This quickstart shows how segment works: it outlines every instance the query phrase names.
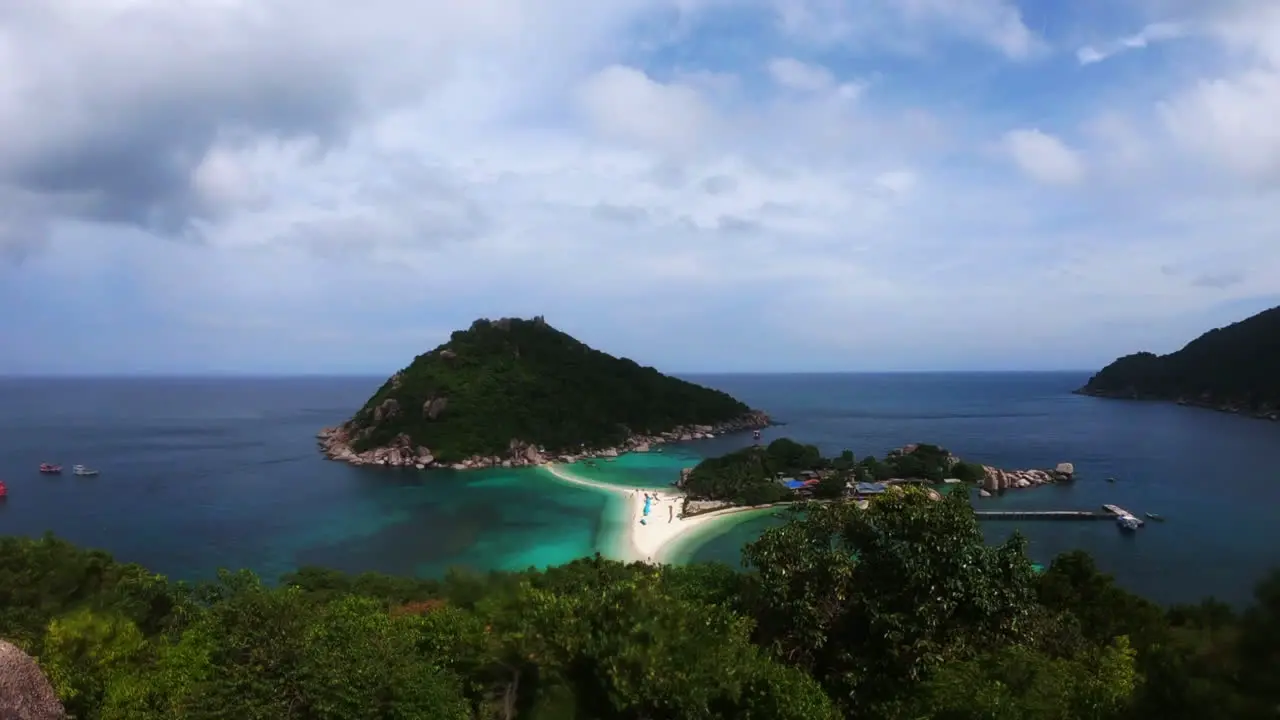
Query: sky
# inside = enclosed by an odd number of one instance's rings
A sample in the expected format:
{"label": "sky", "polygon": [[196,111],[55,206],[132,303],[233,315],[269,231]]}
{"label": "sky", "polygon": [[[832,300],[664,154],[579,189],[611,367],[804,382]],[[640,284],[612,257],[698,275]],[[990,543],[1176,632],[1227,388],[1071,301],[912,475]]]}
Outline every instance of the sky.
{"label": "sky", "polygon": [[600,349],[674,372],[1088,369],[1138,349],[1169,353],[1209,329],[1280,303],[1280,3],[1268,0],[475,0],[0,0],[0,374],[390,373],[479,317],[544,315],[551,324]]}

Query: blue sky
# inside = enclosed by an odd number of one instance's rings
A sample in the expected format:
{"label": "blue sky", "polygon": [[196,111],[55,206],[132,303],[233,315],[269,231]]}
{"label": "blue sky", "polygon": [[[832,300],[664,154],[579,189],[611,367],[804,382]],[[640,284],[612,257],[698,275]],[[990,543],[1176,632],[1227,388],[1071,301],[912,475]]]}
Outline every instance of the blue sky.
{"label": "blue sky", "polygon": [[0,373],[389,373],[478,317],[539,315],[594,346],[672,371],[787,371],[1087,369],[1134,350],[1172,351],[1203,331],[1280,303],[1280,7],[1270,0],[1193,1],[831,0],[367,0],[359,5],[333,0],[48,0],[0,7]]}

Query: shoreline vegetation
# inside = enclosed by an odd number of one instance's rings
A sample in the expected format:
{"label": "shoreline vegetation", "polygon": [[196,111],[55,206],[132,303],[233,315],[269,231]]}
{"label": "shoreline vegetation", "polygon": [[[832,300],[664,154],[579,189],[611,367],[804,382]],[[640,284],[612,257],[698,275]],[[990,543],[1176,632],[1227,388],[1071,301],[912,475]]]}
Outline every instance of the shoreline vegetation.
{"label": "shoreline vegetation", "polygon": [[1064,552],[1038,573],[1019,534],[998,545],[986,544],[966,493],[933,499],[923,488],[905,487],[866,501],[807,504],[743,549],[742,569],[707,562],[681,566],[616,562],[597,555],[543,570],[479,573],[458,570],[430,579],[302,567],[272,586],[248,571],[220,571],[216,580],[189,586],[47,535],[41,539],[0,537],[0,716],[39,708],[49,720],[211,720],[230,717],[281,720],[567,720],[673,718],[708,720],[917,720],[922,717],[967,720],[1264,720],[1280,705],[1280,570],[1258,583],[1253,604],[1240,611],[1217,601],[1164,608],[1122,589],[1083,552]]}
{"label": "shoreline vegetation", "polygon": [[1280,363],[1280,306],[1224,327],[1208,331],[1176,352],[1165,355],[1140,352],[1121,357],[1095,374],[1076,394],[1101,398],[1168,402],[1260,419],[1280,421],[1280,378],[1275,371]]}
{"label": "shoreline vegetation", "polygon": [[419,356],[385,382],[355,415],[340,425],[324,428],[316,435],[322,452],[330,459],[357,465],[456,469],[533,466],[557,459],[568,462],[587,457],[611,457],[624,452],[641,451],[666,442],[685,441],[771,425],[770,417],[723,392],[688,382],[594,349],[555,329],[540,316],[530,319],[476,320],[467,330],[452,332],[449,341]]}
{"label": "shoreline vegetation", "polygon": [[817,447],[781,437],[764,446],[755,445],[702,461],[681,471],[673,486],[661,489],[629,486],[598,481],[573,473],[572,464],[548,462],[538,466],[559,481],[611,494],[621,507],[617,535],[599,543],[608,557],[625,562],[668,563],[691,554],[710,531],[723,528],[724,518],[746,520],[761,512],[809,502],[850,501],[864,510],[870,497],[918,485],[934,501],[955,487],[977,487],[983,498],[1001,490],[1072,480],[1074,467],[1064,462],[1053,470],[1007,471],[961,460],[946,449],[930,444],[912,444],[889,452],[882,460],[870,456],[858,461],[849,450],[833,458],[823,457]]}

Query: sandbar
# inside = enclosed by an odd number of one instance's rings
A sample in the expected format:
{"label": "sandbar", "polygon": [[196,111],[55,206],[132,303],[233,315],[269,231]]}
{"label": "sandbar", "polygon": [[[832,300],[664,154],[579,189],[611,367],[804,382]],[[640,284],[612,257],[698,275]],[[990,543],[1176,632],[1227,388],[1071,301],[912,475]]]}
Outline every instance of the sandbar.
{"label": "sandbar", "polygon": [[[615,546],[616,559],[626,562],[636,561],[654,563],[668,562],[678,539],[686,537],[692,532],[718,518],[728,515],[762,509],[768,506],[732,507],[684,518],[679,515],[684,495],[676,489],[662,490],[631,488],[595,481],[572,474],[564,464],[546,464],[541,467],[563,482],[597,489],[620,496],[626,503],[624,535]],[[644,511],[646,493],[651,497],[650,513],[646,518]]]}

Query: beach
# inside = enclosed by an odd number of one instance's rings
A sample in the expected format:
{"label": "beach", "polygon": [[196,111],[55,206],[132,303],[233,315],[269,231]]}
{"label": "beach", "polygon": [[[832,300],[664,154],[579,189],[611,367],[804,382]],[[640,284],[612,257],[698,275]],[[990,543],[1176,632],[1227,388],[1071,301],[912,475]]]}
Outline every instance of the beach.
{"label": "beach", "polygon": [[[631,488],[596,481],[576,475],[565,464],[548,464],[540,467],[562,482],[598,489],[611,494],[625,503],[624,524],[621,534],[611,546],[616,559],[626,562],[639,561],[655,563],[672,562],[673,551],[699,529],[710,529],[717,519],[727,516],[759,511],[763,507],[734,507],[682,518],[679,512],[685,495],[674,488],[666,490]],[[644,515],[646,493],[651,498],[649,516]]]}

